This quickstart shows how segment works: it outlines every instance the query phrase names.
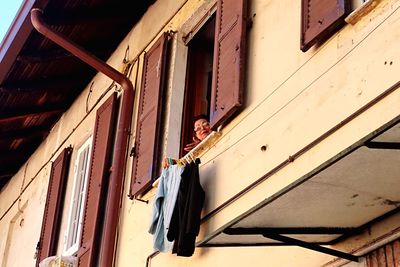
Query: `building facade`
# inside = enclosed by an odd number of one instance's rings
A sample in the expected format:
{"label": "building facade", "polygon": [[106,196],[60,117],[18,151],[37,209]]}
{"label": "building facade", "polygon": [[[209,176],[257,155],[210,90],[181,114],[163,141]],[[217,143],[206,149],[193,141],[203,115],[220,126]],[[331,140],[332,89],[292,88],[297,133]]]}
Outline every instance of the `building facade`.
{"label": "building facade", "polygon": [[[0,266],[33,266],[48,256],[76,256],[80,266],[267,266],[400,266],[400,179],[399,172],[400,116],[399,65],[396,59],[400,54],[397,44],[400,38],[400,2],[395,0],[326,0],[322,1],[262,0],[156,0],[144,13],[106,62],[133,83],[134,100],[126,110],[124,88],[99,71],[54,125],[46,138],[0,192]],[[214,131],[211,138],[197,147],[200,163],[200,181],[206,194],[195,254],[191,258],[153,251],[153,239],[148,230],[163,157],[183,158],[182,148],[191,140],[193,116],[206,113]],[[128,113],[131,127],[125,129],[127,146],[118,147],[121,120]],[[114,166],[117,157],[121,157],[123,165]]]}

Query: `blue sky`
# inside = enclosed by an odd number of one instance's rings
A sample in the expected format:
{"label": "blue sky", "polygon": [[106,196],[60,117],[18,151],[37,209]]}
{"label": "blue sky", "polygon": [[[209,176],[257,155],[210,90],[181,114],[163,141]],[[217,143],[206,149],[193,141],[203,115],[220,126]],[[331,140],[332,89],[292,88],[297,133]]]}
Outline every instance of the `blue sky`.
{"label": "blue sky", "polygon": [[12,22],[23,0],[0,0],[0,44],[3,39],[3,38]]}

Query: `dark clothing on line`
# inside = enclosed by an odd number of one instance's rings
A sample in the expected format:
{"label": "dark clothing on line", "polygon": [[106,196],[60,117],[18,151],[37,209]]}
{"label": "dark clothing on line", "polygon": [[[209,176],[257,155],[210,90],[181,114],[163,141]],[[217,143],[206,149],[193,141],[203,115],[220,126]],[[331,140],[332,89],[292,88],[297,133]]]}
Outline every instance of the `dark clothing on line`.
{"label": "dark clothing on line", "polygon": [[178,193],[167,236],[168,240],[171,241],[175,240],[172,253],[175,253],[179,256],[192,256],[195,248],[195,240],[200,228],[200,220],[201,212],[205,197],[204,191],[201,186],[199,179],[199,172],[198,163],[193,162],[185,166],[185,167],[181,175],[181,182]]}

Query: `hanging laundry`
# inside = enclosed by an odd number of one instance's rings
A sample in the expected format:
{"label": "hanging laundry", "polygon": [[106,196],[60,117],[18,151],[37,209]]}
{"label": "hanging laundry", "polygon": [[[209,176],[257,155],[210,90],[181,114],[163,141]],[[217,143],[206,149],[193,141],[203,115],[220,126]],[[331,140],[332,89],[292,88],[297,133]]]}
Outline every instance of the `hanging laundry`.
{"label": "hanging laundry", "polygon": [[167,235],[168,241],[175,241],[172,252],[177,254],[179,256],[192,256],[195,249],[195,240],[200,228],[200,220],[201,212],[205,197],[204,191],[200,183],[199,176],[199,159],[186,165],[183,171],[175,206]]}
{"label": "hanging laundry", "polygon": [[168,241],[166,236],[176,201],[181,179],[181,174],[184,168],[177,165],[170,165],[168,169],[163,169],[159,181],[157,191],[154,197],[153,209],[149,232],[149,233],[153,234],[153,245],[155,249],[161,252],[171,252],[173,247],[173,242]]}

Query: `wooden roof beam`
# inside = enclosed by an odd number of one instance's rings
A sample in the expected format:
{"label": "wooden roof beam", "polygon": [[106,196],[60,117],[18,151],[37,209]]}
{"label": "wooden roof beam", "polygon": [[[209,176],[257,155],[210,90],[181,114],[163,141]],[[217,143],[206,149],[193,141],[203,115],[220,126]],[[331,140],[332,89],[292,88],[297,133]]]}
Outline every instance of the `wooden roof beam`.
{"label": "wooden roof beam", "polygon": [[0,132],[0,140],[15,139],[24,138],[28,138],[34,136],[42,136],[46,135],[49,131],[50,130],[44,127],[28,127],[30,128],[11,130],[13,131]]}
{"label": "wooden roof beam", "polygon": [[[77,58],[67,51],[63,49],[53,49],[55,50],[45,51],[41,51],[37,52],[37,51],[21,55],[18,56],[16,60],[19,62],[30,64],[35,63],[41,63],[55,61],[60,60],[64,60],[68,58],[72,58],[76,59]],[[104,47],[101,47],[101,45],[97,45],[96,47],[88,48],[89,51],[95,55],[99,57],[103,57],[112,53],[112,49],[108,49],[105,51]]]}
{"label": "wooden roof beam", "polygon": [[33,92],[38,92],[43,91],[56,90],[58,93],[67,89],[71,91],[76,87],[79,87],[79,89],[88,82],[89,76],[81,74],[69,74],[65,76],[59,77],[42,78],[40,79],[9,82],[1,85],[0,88],[0,93],[10,93]]}
{"label": "wooden roof beam", "polygon": [[54,10],[44,12],[46,13],[45,18],[48,24],[54,26],[73,25],[78,24],[82,24],[95,21],[97,22],[102,21],[108,21],[112,20],[115,24],[115,21],[119,21],[123,22],[132,20],[132,10],[125,5],[120,5],[116,6],[112,6],[96,7],[97,8],[89,7],[81,7],[77,9],[64,10],[66,9],[58,10],[54,9]]}
{"label": "wooden roof beam", "polygon": [[54,49],[56,50],[42,52],[40,51],[35,51],[35,53],[26,54],[22,55],[20,54],[16,59],[16,61],[24,63],[39,63],[59,60],[71,57],[73,57],[70,53],[64,50],[60,49]]}
{"label": "wooden roof beam", "polygon": [[1,172],[0,170],[0,186],[15,174],[16,171],[5,172]]}
{"label": "wooden roof beam", "polygon": [[[7,165],[13,165],[12,163],[16,161],[21,162],[19,161],[26,159],[28,156],[29,158],[29,153],[26,153],[26,151],[18,150],[13,150],[15,151],[9,150],[5,151],[3,150],[0,154],[0,162],[5,163],[7,163]],[[2,172],[4,171],[0,171],[0,173],[4,173]],[[2,167],[6,167],[8,166],[4,166]],[[2,168],[0,168],[0,170],[2,170]]]}
{"label": "wooden roof beam", "polygon": [[28,108],[22,108],[15,110],[9,110],[1,111],[0,114],[0,123],[2,123],[24,118],[42,115],[47,115],[61,113],[65,111],[65,107],[63,107],[59,105],[49,105],[45,106],[40,106]]}
{"label": "wooden roof beam", "polygon": [[0,167],[0,187],[5,183],[13,176],[14,176],[22,165],[24,163],[18,162],[20,163],[8,164],[6,165],[8,166]]}
{"label": "wooden roof beam", "polygon": [[1,153],[0,156],[0,161],[3,163],[0,167],[0,182],[2,178],[3,179],[7,180],[7,178],[9,178],[13,176],[27,159],[28,159],[31,154],[31,152],[27,153],[27,152],[22,150],[18,150],[16,151],[6,151]]}

